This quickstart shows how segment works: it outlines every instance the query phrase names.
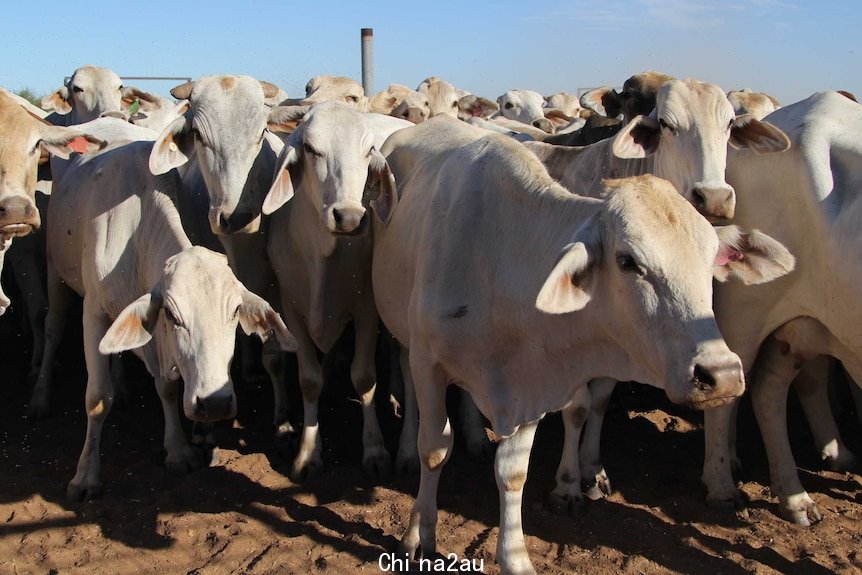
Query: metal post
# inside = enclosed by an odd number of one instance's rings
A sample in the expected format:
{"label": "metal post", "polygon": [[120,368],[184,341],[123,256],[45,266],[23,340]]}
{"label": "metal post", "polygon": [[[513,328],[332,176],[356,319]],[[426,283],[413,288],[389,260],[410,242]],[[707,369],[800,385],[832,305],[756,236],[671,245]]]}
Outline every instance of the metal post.
{"label": "metal post", "polygon": [[373,93],[373,29],[364,27],[361,31],[361,47],[362,69],[362,83],[366,96],[370,97]]}

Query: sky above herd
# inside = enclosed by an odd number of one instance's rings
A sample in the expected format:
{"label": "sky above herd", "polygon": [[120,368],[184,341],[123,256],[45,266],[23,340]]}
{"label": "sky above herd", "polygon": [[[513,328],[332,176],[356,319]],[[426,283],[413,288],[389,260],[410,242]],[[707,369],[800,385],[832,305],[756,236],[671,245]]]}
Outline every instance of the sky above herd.
{"label": "sky above herd", "polygon": [[[276,83],[293,96],[301,96],[308,79],[317,74],[345,75],[361,81],[360,28],[374,28],[374,91],[398,82],[415,88],[426,76],[436,75],[474,93],[494,99],[508,89],[531,89],[547,94],[603,85],[620,85],[631,74],[650,69],[715,82],[727,90],[746,87],[770,93],[787,104],[824,89],[844,89],[862,95],[862,4],[857,0],[723,0],[569,0],[460,2],[437,0],[391,2],[310,0],[305,2],[242,0],[116,2],[103,0],[82,2],[45,0],[39,4],[11,2],[4,5],[3,25],[0,29],[0,86],[13,90],[28,87],[41,96],[52,91],[79,65],[92,64],[111,68],[122,76],[201,76],[211,74],[246,74]],[[127,82],[162,95],[179,82]]]}

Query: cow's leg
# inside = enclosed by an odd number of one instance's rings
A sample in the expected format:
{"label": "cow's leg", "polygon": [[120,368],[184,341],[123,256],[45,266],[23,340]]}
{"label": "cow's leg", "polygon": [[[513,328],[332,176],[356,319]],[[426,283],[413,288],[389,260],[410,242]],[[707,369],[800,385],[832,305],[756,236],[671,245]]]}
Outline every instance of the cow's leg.
{"label": "cow's leg", "polygon": [[595,500],[611,494],[612,490],[610,481],[601,462],[600,444],[603,421],[612,393],[617,383],[615,379],[603,378],[596,378],[588,383],[591,400],[591,407],[583,433],[584,435],[579,454],[583,493],[590,499]]}
{"label": "cow's leg", "polygon": [[61,341],[67,318],[72,294],[68,287],[64,285],[51,266],[49,265],[47,278],[48,296],[49,305],[45,321],[44,337],[45,345],[39,373],[27,410],[27,415],[39,418],[46,417],[50,409],[50,397],[53,375],[53,368],[55,361],[58,347]]}
{"label": "cow's leg", "polygon": [[430,558],[436,550],[437,492],[441,471],[451,454],[453,442],[453,436],[449,420],[446,413],[446,379],[430,358],[426,358],[414,349],[410,349],[410,369],[415,383],[416,397],[419,412],[418,447],[421,469],[419,490],[411,512],[408,526],[399,545],[400,556],[406,555],[414,560],[422,556]]}
{"label": "cow's leg", "polygon": [[584,511],[584,500],[581,491],[581,480],[578,449],[579,447],[581,430],[590,412],[591,396],[587,386],[583,385],[577,389],[572,400],[561,412],[564,424],[564,442],[562,455],[556,474],[556,485],[550,494],[550,506],[556,510],[574,516]]}
{"label": "cow's leg", "polygon": [[[44,330],[48,303],[44,279],[45,249],[39,249],[39,241],[44,246],[44,237],[32,234],[23,238],[17,239],[8,251],[8,256],[16,282],[26,305],[27,318],[33,345],[32,351],[30,372],[27,377],[31,382],[38,376],[44,352],[45,335]],[[9,304],[5,294],[0,293],[0,315]],[[2,271],[2,260],[0,260],[0,271]],[[2,302],[5,297],[6,303]]]}
{"label": "cow's leg", "polygon": [[[731,428],[735,426],[736,421],[735,417],[736,409],[734,404],[704,410],[705,444],[705,454],[703,470],[701,479],[707,489],[707,502],[711,507],[724,508],[734,510],[743,509],[744,501],[735,484],[732,472],[732,459],[730,447]],[[738,403],[738,398],[732,403]]]}
{"label": "cow's leg", "polygon": [[500,497],[500,526],[497,544],[497,560],[503,574],[524,575],[535,574],[525,546],[521,517],[523,488],[526,480],[531,449],[538,421],[520,426],[514,435],[502,440],[498,446],[495,461],[495,475]]}
{"label": "cow's leg", "polygon": [[[4,236],[0,236],[0,273],[2,273],[7,253],[12,243],[12,238]],[[11,303],[11,301],[3,290],[2,285],[0,285],[0,316],[4,313]]]}
{"label": "cow's leg", "polygon": [[262,364],[269,377],[272,387],[274,403],[273,421],[275,428],[276,437],[283,438],[294,432],[294,428],[289,422],[287,390],[284,379],[284,353],[280,348],[275,338],[271,338],[263,345],[262,356]]}
{"label": "cow's leg", "polygon": [[391,457],[384,444],[377,416],[375,402],[376,378],[375,357],[379,319],[373,309],[357,315],[355,319],[355,345],[354,356],[351,366],[351,379],[361,401],[363,417],[363,450],[362,465],[365,472],[377,480],[387,477],[391,474],[392,468]]}
{"label": "cow's leg", "polygon": [[406,348],[399,346],[399,356],[400,366],[404,388],[404,397],[403,422],[398,451],[395,462],[396,471],[399,475],[417,473],[420,468],[417,444],[418,424],[418,410],[413,379],[410,367],[409,352]]}
{"label": "cow's leg", "polygon": [[856,457],[842,442],[831,408],[828,395],[828,382],[831,358],[823,355],[806,362],[794,381],[793,386],[800,400],[820,454],[832,470],[838,471],[849,470],[856,466]]}
{"label": "cow's leg", "polygon": [[108,357],[99,352],[98,347],[109,326],[108,320],[101,314],[89,309],[85,298],[83,321],[83,332],[85,359],[88,375],[85,399],[85,408],[87,415],[87,430],[84,446],[78,462],[76,474],[69,484],[67,490],[67,497],[71,500],[80,500],[92,498],[98,495],[101,489],[100,478],[100,442],[103,423],[111,408],[113,401],[113,391],[111,383]]}
{"label": "cow's leg", "polygon": [[303,427],[299,450],[292,465],[290,477],[294,482],[302,482],[318,474],[323,467],[321,441],[319,435],[319,426],[318,413],[319,399],[323,386],[323,371],[317,356],[317,348],[307,332],[305,324],[298,317],[294,317],[288,322],[297,341],[298,347],[297,354],[299,382],[303,399]]}
{"label": "cow's leg", "polygon": [[163,407],[165,424],[164,447],[167,453],[165,461],[165,465],[169,473],[180,476],[203,466],[203,461],[200,452],[196,450],[190,445],[182,428],[178,407],[178,396],[181,385],[179,381],[170,381],[160,376],[155,376],[155,382],[156,388]]}
{"label": "cow's leg", "polygon": [[485,431],[483,416],[467,390],[459,390],[461,394],[459,410],[461,426],[464,436],[466,449],[471,459],[475,461],[489,461],[493,458],[495,447],[489,440]]}
{"label": "cow's leg", "polygon": [[772,491],[779,499],[779,510],[784,517],[800,525],[807,526],[813,521],[819,521],[821,517],[814,502],[801,485],[789,441],[787,429],[787,394],[791,383],[798,372],[793,355],[782,355],[777,342],[770,336],[761,347],[754,378],[751,384],[752,403],[766,448],[770,471]]}

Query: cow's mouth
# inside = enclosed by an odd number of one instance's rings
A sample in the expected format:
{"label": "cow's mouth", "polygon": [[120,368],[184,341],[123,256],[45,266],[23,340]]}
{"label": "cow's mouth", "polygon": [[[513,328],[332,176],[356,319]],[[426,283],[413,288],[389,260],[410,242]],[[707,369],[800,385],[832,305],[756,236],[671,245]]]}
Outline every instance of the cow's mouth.
{"label": "cow's mouth", "polygon": [[33,230],[33,226],[28,224],[18,223],[16,224],[9,224],[0,228],[0,234],[6,239],[14,237],[19,237],[28,235]]}

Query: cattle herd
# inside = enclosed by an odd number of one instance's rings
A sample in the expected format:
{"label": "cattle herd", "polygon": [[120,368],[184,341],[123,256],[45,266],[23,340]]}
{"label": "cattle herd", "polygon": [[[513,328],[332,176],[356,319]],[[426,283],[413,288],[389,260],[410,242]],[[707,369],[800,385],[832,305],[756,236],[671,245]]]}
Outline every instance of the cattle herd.
{"label": "cattle herd", "polygon": [[[859,304],[862,192],[862,109],[848,93],[823,92],[783,107],[771,96],[746,90],[727,93],[713,84],[648,72],[629,77],[621,91],[603,87],[578,96],[513,90],[491,102],[431,76],[414,90],[397,84],[369,98],[354,80],[326,75],[311,79],[304,98],[292,99],[277,86],[245,76],[207,76],[172,89],[173,101],[126,86],[111,70],[85,65],[38,107],[0,89],[0,229],[3,250],[27,299],[33,338],[31,415],[44,417],[51,407],[52,370],[74,291],[83,298],[87,433],[67,497],[88,500],[100,492],[100,437],[115,396],[110,355],[132,349],[153,377],[164,411],[166,468],[184,474],[202,464],[184,433],[180,414],[199,424],[233,418],[238,410],[230,362],[262,363],[272,382],[276,433],[301,436],[289,476],[296,482],[311,479],[323,466],[317,409],[326,373],[319,356],[330,351],[350,323],[355,333],[350,376],[363,408],[362,468],[377,480],[393,473],[420,473],[418,493],[398,550],[414,560],[436,552],[437,484],[454,445],[445,389],[452,383],[463,391],[463,432],[471,454],[495,445],[494,471],[501,500],[496,559],[503,573],[534,573],[521,526],[521,501],[535,429],[546,412],[562,411],[566,438],[550,501],[569,513],[611,490],[599,449],[602,418],[616,381],[638,381],[664,389],[671,402],[705,411],[704,482],[709,503],[734,509],[742,503],[733,477],[736,406],[749,387],[782,516],[803,526],[822,518],[800,482],[788,440],[785,400],[794,380],[819,450],[833,470],[856,464],[839,436],[826,391],[831,361],[840,360],[852,380],[862,383],[862,308]],[[402,373],[404,422],[393,461],[375,412],[377,347],[386,348]],[[289,422],[280,356],[295,352],[303,406],[301,431]],[[237,335],[237,327],[266,341],[262,351]],[[51,195],[46,207],[36,204],[36,189]],[[0,289],[0,314],[11,303]]]}

